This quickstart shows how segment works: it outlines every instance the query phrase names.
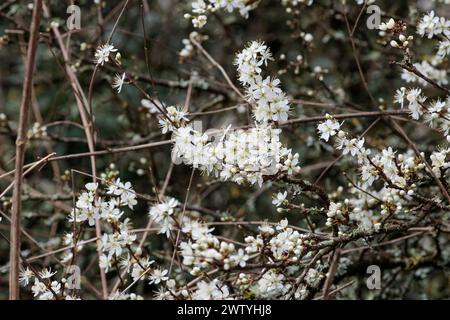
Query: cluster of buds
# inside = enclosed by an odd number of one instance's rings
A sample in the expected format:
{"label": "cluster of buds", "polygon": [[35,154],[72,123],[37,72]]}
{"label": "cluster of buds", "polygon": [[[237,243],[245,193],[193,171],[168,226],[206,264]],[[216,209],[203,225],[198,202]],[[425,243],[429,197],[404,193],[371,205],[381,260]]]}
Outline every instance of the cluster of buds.
{"label": "cluster of buds", "polygon": [[42,138],[47,136],[46,126],[41,126],[41,124],[37,122],[36,121],[28,131],[27,135],[28,139],[34,138],[37,139]]}
{"label": "cluster of buds", "polygon": [[384,22],[379,25],[378,27],[379,31],[380,29],[379,34],[382,38],[383,37],[388,33],[400,34],[406,30],[407,26],[405,22],[400,20],[401,21],[396,21],[392,18],[391,18],[387,21],[389,22]]}
{"label": "cluster of buds", "polygon": [[380,33],[380,35],[385,35],[386,30],[387,31],[390,31],[394,29],[395,27],[395,20],[391,18],[387,23],[384,22],[379,25],[378,29],[381,30]]}
{"label": "cluster of buds", "polygon": [[383,22],[378,26],[378,30],[380,30],[379,35],[382,37],[386,36],[388,33],[393,35],[398,34],[398,39],[392,39],[389,43],[393,48],[406,49],[414,38],[413,36],[405,36],[404,33],[406,30],[406,24],[402,21],[396,21],[392,18],[387,22]]}
{"label": "cluster of buds", "polygon": [[[413,39],[413,36],[405,36],[404,34],[406,30],[406,23],[402,21],[396,21],[392,18],[385,22],[381,23],[378,27],[380,37],[384,37],[389,34],[392,35],[398,35],[398,39],[392,39],[389,43],[392,47],[397,48],[403,49],[407,49]],[[384,45],[388,43],[383,41]]]}
{"label": "cluster of buds", "polygon": [[399,41],[393,40],[390,43],[391,46],[395,48],[406,49],[410,43],[413,39],[413,36],[406,36],[402,34],[400,34],[398,38]]}

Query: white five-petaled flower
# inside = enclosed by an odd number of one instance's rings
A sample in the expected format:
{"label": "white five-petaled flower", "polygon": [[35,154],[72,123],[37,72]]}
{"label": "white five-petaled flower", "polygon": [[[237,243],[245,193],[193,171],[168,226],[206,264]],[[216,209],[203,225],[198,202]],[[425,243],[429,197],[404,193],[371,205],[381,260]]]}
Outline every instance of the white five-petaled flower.
{"label": "white five-petaled flower", "polygon": [[118,93],[120,93],[122,89],[122,87],[124,83],[126,75],[124,72],[122,75],[118,74],[115,75],[112,85],[113,88],[117,90]]}
{"label": "white five-petaled flower", "polygon": [[152,284],[158,284],[161,282],[167,281],[168,280],[168,276],[165,276],[168,274],[168,270],[154,269],[149,277],[150,281],[149,283]]}
{"label": "white five-petaled flower", "polygon": [[243,268],[244,267],[246,266],[246,263],[249,258],[249,257],[241,247],[236,254],[230,257],[230,258],[234,264],[239,266]]}
{"label": "white five-petaled flower", "polygon": [[277,207],[281,206],[286,199],[287,195],[287,191],[283,192],[285,193],[278,192],[276,196],[272,201],[272,205],[273,204]]}
{"label": "white five-petaled flower", "polygon": [[398,88],[394,97],[394,102],[400,104],[400,106],[403,110],[405,96],[406,94],[406,89],[405,87],[401,87],[399,90]]}
{"label": "white five-petaled flower", "polygon": [[50,267],[49,269],[45,268],[44,268],[42,271],[38,272],[39,276],[43,279],[48,279],[50,278],[57,273],[56,271],[52,272]]}
{"label": "white five-petaled flower", "polygon": [[221,300],[226,299],[229,295],[229,291],[227,286],[222,284],[222,282],[217,279],[213,279],[210,283],[203,280],[198,283],[197,286],[198,289],[193,293],[193,299],[198,300]]}
{"label": "white five-petaled flower", "polygon": [[102,45],[97,48],[95,54],[96,63],[97,65],[101,65],[103,66],[105,62],[109,62],[110,56],[111,53],[119,51],[111,44],[107,44],[109,43]]}
{"label": "white five-petaled flower", "polygon": [[33,295],[35,297],[42,293],[46,291],[47,289],[46,285],[42,282],[41,282],[37,279],[35,279],[35,282],[31,289],[32,289]]}
{"label": "white five-petaled flower", "polygon": [[98,187],[98,183],[96,183],[90,182],[92,183],[87,183],[85,186],[85,187],[88,191],[92,192],[96,191],[96,190]]}
{"label": "white five-petaled flower", "polygon": [[27,267],[27,268],[21,270],[19,274],[19,281],[23,286],[27,286],[32,278],[35,276],[33,272]]}
{"label": "white five-petaled flower", "polygon": [[335,135],[339,129],[341,125],[335,120],[333,119],[329,119],[324,122],[320,123],[317,128],[319,132],[320,136],[320,138],[326,141],[328,141],[330,137]]}

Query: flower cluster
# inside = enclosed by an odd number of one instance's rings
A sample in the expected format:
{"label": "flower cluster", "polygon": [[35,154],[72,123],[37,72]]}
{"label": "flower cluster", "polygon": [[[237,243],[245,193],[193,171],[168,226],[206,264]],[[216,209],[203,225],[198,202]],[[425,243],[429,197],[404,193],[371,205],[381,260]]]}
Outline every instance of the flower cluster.
{"label": "flower cluster", "polygon": [[246,5],[246,0],[196,0],[191,3],[192,9],[192,14],[185,14],[185,18],[191,19],[192,23],[195,28],[203,28],[207,22],[207,14],[215,12],[219,10],[224,10],[230,13],[236,10],[238,10],[242,17],[248,18],[250,7]]}
{"label": "flower cluster", "polygon": [[431,163],[432,169],[435,175],[439,178],[443,175],[443,174],[450,166],[450,162],[446,161],[447,157],[450,153],[450,148],[443,148],[442,150],[433,152],[430,156]]}
{"label": "flower cluster", "polygon": [[[115,48],[113,44],[108,43],[98,46],[94,54],[95,58],[95,62],[97,66],[102,66],[106,63],[110,62],[111,58],[116,65],[121,65],[121,55],[117,48]],[[111,85],[113,89],[120,93],[125,82],[126,78],[126,72],[116,73],[113,78],[112,84]],[[117,53],[114,55],[112,54]]]}
{"label": "flower cluster", "polygon": [[192,298],[195,300],[225,300],[229,299],[229,290],[227,286],[223,284],[220,280],[214,279],[209,282],[202,280],[197,285],[197,290],[193,294]]}
{"label": "flower cluster", "polygon": [[197,275],[202,271],[207,270],[215,266],[219,266],[225,270],[239,266],[244,267],[249,256],[245,254],[244,249],[236,249],[235,244],[220,240],[210,233],[215,230],[196,220],[189,218],[184,218],[182,231],[187,240],[180,243],[181,255],[183,258],[183,264],[192,267],[191,274]]}
{"label": "flower cluster", "polygon": [[[137,196],[129,182],[123,183],[118,179],[107,183],[108,187],[103,198],[96,194],[102,193],[98,188],[98,183],[87,183],[83,192],[79,195],[74,209],[69,216],[69,222],[76,225],[73,230],[82,230],[84,225],[93,226],[97,220],[102,223],[104,232],[99,243],[99,248],[102,253],[99,262],[100,267],[107,273],[114,269],[129,275],[135,281],[148,279],[150,285],[166,285],[170,288],[173,284],[173,280],[169,279],[168,271],[157,267],[151,269],[151,266],[155,261],[143,255],[140,246],[136,245],[137,234],[131,230],[132,226],[129,218],[121,219],[125,213],[122,209],[127,208],[132,210],[137,203]],[[33,294],[40,299],[57,299],[61,298],[70,299],[77,298],[61,290],[61,283],[66,283],[64,278],[60,282],[48,280],[56,273],[45,269],[37,275],[27,267],[21,273],[21,283],[26,286],[34,279],[34,284],[32,288]],[[63,255],[63,262],[70,262],[73,258],[73,250],[80,252],[82,248],[80,244],[80,233],[67,233],[64,238],[64,244],[70,246]],[[164,213],[171,210],[175,200],[171,199],[168,204],[155,207],[151,209],[151,214],[155,220],[162,222]],[[109,299],[131,299],[139,297],[113,292]]]}
{"label": "flower cluster", "polygon": [[431,11],[423,17],[417,26],[417,33],[422,36],[426,36],[430,39],[438,35],[443,35],[446,37],[450,37],[450,21],[443,17],[436,16],[434,11]]}
{"label": "flower cluster", "polygon": [[430,127],[441,130],[446,135],[448,135],[450,131],[450,100],[448,97],[444,102],[438,99],[429,103],[429,104],[426,103],[427,97],[423,95],[421,88],[413,88],[407,89],[403,87],[398,89],[396,93],[394,102],[398,103],[403,108],[406,101],[408,110],[409,110],[413,119],[418,120],[423,117],[426,123],[428,123]]}
{"label": "flower cluster", "polygon": [[281,173],[293,174],[299,171],[298,161],[299,155],[284,147],[280,140],[281,129],[275,128],[266,121],[286,120],[289,108],[287,99],[282,91],[278,88],[279,80],[267,78],[263,81],[260,75],[262,65],[272,58],[270,52],[264,44],[257,42],[253,42],[237,56],[236,63],[238,67],[240,81],[246,85],[250,103],[256,103],[255,117],[257,121],[255,128],[233,131],[228,128],[223,134],[220,130],[214,133],[216,139],[212,142],[207,133],[202,133],[189,124],[184,124],[187,120],[185,113],[176,107],[167,107],[168,118],[161,118],[160,122],[163,133],[173,130],[175,143],[173,152],[178,161],[219,177],[224,180],[230,180],[240,184],[245,182],[262,184],[265,176]]}
{"label": "flower cluster", "polygon": [[242,52],[238,53],[235,61],[239,76],[239,80],[246,89],[247,96],[250,103],[255,104],[254,114],[256,121],[260,122],[275,121],[287,121],[289,109],[289,102],[284,92],[279,87],[280,79],[267,77],[263,79],[262,74],[262,65],[267,65],[267,61],[272,59],[272,55],[265,44],[253,40]]}
{"label": "flower cluster", "polygon": [[[356,158],[359,167],[361,184],[352,191],[358,196],[350,199],[346,199],[345,204],[331,202],[328,209],[327,216],[327,225],[342,224],[352,220],[356,221],[363,229],[380,228],[380,217],[376,217],[374,210],[363,210],[366,206],[360,204],[367,201],[367,195],[360,190],[369,190],[375,181],[379,180],[383,182],[383,187],[378,190],[370,190],[370,196],[376,200],[374,204],[381,204],[381,213],[386,214],[387,212],[396,213],[401,212],[403,208],[401,204],[415,194],[417,186],[414,182],[416,178],[425,176],[424,170],[426,166],[421,159],[416,157],[412,151],[397,155],[395,151],[390,147],[384,149],[380,152],[372,156],[373,151],[364,147],[364,138],[350,138],[348,134],[339,128],[335,119],[329,116],[328,122],[335,127],[337,134],[335,145],[336,149],[341,150],[343,155],[348,154]],[[444,156],[444,161],[438,161],[439,165],[433,170],[439,170],[447,167]],[[319,125],[319,133],[325,130],[325,126]],[[435,160],[440,154],[433,154]],[[442,154],[449,153],[446,149]]]}
{"label": "flower cluster", "polygon": [[157,204],[151,207],[149,211],[149,215],[152,220],[160,225],[160,229],[159,233],[165,234],[169,237],[175,221],[172,216],[174,213],[175,209],[179,204],[178,199],[170,198],[165,201]]}
{"label": "flower cluster", "polygon": [[252,288],[252,290],[258,298],[269,299],[279,298],[288,293],[291,288],[291,284],[286,281],[286,277],[281,273],[274,269],[270,269],[262,275],[262,276]]}
{"label": "flower cluster", "polygon": [[[52,279],[57,272],[50,269],[45,268],[38,272],[31,270],[28,266],[20,271],[19,281],[24,287],[32,283],[33,283],[31,289],[34,297],[39,300],[53,300],[57,298],[57,295],[61,294],[61,282]],[[65,299],[72,299],[71,295],[65,294]]]}
{"label": "flower cluster", "polygon": [[278,232],[268,243],[268,245],[273,256],[277,260],[283,260],[290,259],[295,262],[302,254],[304,249],[304,241],[302,236],[299,232],[288,227],[288,223],[287,219],[284,219],[275,227]]}
{"label": "flower cluster", "polygon": [[291,150],[283,147],[280,138],[281,131],[264,124],[253,129],[232,131],[224,134],[213,142],[209,141],[207,133],[202,134],[194,129],[189,125],[176,130],[174,151],[176,156],[185,163],[206,172],[214,174],[224,180],[230,180],[239,184],[246,182],[262,184],[265,175],[273,175],[283,171],[289,174],[298,172],[298,154],[292,155]]}
{"label": "flower cluster", "polygon": [[173,131],[181,125],[183,121],[188,121],[187,114],[180,108],[176,106],[170,106],[166,108],[166,113],[164,117],[162,116],[159,117],[159,122],[162,132],[162,133],[166,133],[170,131]]}
{"label": "flower cluster", "polygon": [[30,139],[37,139],[47,137],[47,128],[46,126],[42,126],[39,122],[35,122],[32,126],[28,131],[27,134],[27,138]]}
{"label": "flower cluster", "polygon": [[[448,84],[447,75],[447,71],[443,69],[441,70],[436,68],[427,61],[422,61],[419,63],[414,63],[413,66],[423,75],[435,81],[439,84],[444,85]],[[427,81],[413,73],[407,70],[403,70],[401,78],[408,83],[417,82],[423,86],[428,85]]]}

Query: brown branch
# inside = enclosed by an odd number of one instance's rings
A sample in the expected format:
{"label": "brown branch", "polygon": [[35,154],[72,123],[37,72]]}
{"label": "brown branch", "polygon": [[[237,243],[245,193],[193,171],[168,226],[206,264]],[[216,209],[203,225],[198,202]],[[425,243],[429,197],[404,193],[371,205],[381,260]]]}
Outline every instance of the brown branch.
{"label": "brown branch", "polygon": [[329,297],[329,288],[330,290],[332,284],[339,264],[340,254],[341,253],[340,248],[337,248],[334,252],[332,256],[333,258],[327,274],[327,276],[323,289],[323,295],[322,299],[326,301]]}
{"label": "brown branch", "polygon": [[440,85],[435,81],[432,79],[428,77],[418,70],[415,66],[410,63],[393,62],[393,63],[410,72],[421,78],[433,86],[443,91],[447,94],[450,94],[450,90]]}
{"label": "brown branch", "polygon": [[[372,111],[362,112],[346,113],[333,115],[331,116],[337,120],[357,118],[369,118],[386,116],[395,115],[407,115],[411,112],[403,110],[391,110],[387,111]],[[324,121],[329,118],[322,116],[317,116],[313,117],[298,118],[279,122],[279,126],[284,126],[292,124],[304,123]]]}
{"label": "brown branch", "polygon": [[13,195],[11,223],[10,237],[11,241],[10,248],[10,262],[9,285],[9,300],[15,300],[19,299],[20,292],[19,283],[20,254],[20,231],[21,197],[23,177],[23,169],[26,143],[27,139],[27,133],[29,109],[31,101],[33,71],[35,66],[36,54],[39,36],[39,29],[42,7],[42,0],[35,0],[32,18],[30,36],[28,43],[27,54],[27,58],[25,66],[25,73],[20,110],[18,136],[16,142],[16,156]]}

